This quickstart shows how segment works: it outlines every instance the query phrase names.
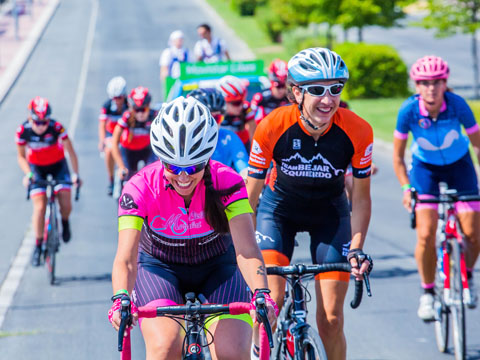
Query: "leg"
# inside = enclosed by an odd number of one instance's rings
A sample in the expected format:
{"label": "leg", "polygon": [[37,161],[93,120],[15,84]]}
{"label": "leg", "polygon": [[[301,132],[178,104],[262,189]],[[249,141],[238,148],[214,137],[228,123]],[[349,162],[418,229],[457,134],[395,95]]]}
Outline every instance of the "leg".
{"label": "leg", "polygon": [[68,221],[72,208],[71,193],[70,189],[67,189],[59,191],[57,195],[59,204],[59,208],[62,220]]}
{"label": "leg", "polygon": [[142,321],[141,328],[146,346],[146,360],[158,360],[163,359],[167,360],[174,359],[180,359],[181,357],[182,342],[181,329],[180,325],[171,319],[160,317],[159,318],[145,319]]}
{"label": "leg", "polygon": [[317,304],[317,310],[316,317],[318,330],[326,351],[328,359],[333,360],[341,360],[346,359],[346,339],[343,331],[344,319],[343,305],[348,287],[348,282],[333,280],[316,280],[315,285]]}
{"label": "leg", "polygon": [[33,206],[33,210],[32,223],[36,239],[40,239],[43,238],[44,232],[45,214],[47,201],[45,193],[39,193],[39,194],[32,196]]}
{"label": "leg", "polygon": [[209,327],[209,331],[214,335],[214,344],[210,348],[212,355],[212,359],[229,360],[250,360],[250,350],[252,338],[252,329],[251,325],[244,321],[236,319],[223,319],[214,323]]}
{"label": "leg", "polygon": [[458,216],[462,230],[466,238],[466,244],[465,259],[466,265],[468,269],[473,269],[477,259],[480,252],[480,212],[472,211],[463,211],[458,213]]}
{"label": "leg", "polygon": [[436,247],[435,240],[438,218],[437,210],[429,208],[424,208],[420,209],[417,209],[417,243],[415,251],[415,256],[417,263],[420,277],[422,282],[422,286],[424,287],[434,283],[435,279],[436,253]]}

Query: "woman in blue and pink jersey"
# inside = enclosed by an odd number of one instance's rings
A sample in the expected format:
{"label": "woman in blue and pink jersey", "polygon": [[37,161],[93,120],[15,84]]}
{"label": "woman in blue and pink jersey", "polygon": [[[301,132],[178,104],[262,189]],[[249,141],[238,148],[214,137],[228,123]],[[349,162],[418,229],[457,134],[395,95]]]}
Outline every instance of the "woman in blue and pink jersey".
{"label": "woman in blue and pink jersey", "polygon": [[[119,203],[119,241],[112,273],[114,303],[109,313],[109,319],[117,330],[120,323],[120,297],[131,296],[135,306],[158,306],[183,303],[185,292],[202,293],[210,303],[228,303],[236,301],[253,301],[256,293],[264,293],[270,308],[270,318],[274,319],[273,310],[276,306],[268,294],[265,266],[256,242],[251,215],[252,211],[243,180],[233,169],[210,159],[214,151],[218,136],[218,127],[206,106],[192,97],[186,98],[180,97],[163,106],[151,127],[151,147],[160,160],[146,167],[133,176],[124,187]],[[222,318],[208,327],[215,340],[211,348],[214,359],[249,359],[252,332],[250,317],[240,316],[235,318]],[[146,346],[147,358],[162,359],[180,358],[182,347],[182,338],[179,325],[170,319],[159,317],[152,319],[145,319],[140,323]],[[253,299],[250,290],[254,292]]]}
{"label": "woman in blue and pink jersey", "polygon": [[120,178],[127,180],[137,172],[139,162],[142,161],[146,164],[152,163],[155,159],[150,144],[150,126],[156,115],[155,111],[150,108],[151,96],[147,88],[140,86],[133,89],[129,95],[129,99],[130,105],[128,110],[124,112],[122,117],[118,122],[114,130],[112,138],[112,153],[118,168]]}
{"label": "woman in blue and pink jersey", "polygon": [[[469,142],[473,146],[476,154],[480,158],[480,131],[470,108],[463,98],[449,91],[447,87],[449,72],[448,64],[441,58],[434,56],[424,56],[411,67],[410,76],[415,82],[417,93],[406,100],[399,111],[394,138],[394,150],[393,163],[395,172],[404,192],[403,205],[410,211],[410,188],[415,188],[421,199],[439,195],[439,182],[446,182],[449,188],[457,190],[460,195],[478,194],[477,176],[469,152]],[[436,204],[420,204],[416,206],[417,226],[417,243],[415,254],[424,291],[420,298],[418,316],[424,320],[433,320],[435,316],[434,301],[435,263],[436,265],[435,238],[438,217]],[[468,240],[467,244],[466,259],[468,278],[471,296],[466,302],[469,307],[476,307],[477,296],[473,287],[473,268],[480,250],[480,204],[476,202],[463,203],[459,202],[457,208],[462,229]],[[409,131],[413,134],[411,170],[408,174],[404,158]],[[467,135],[462,134],[463,127]]]}

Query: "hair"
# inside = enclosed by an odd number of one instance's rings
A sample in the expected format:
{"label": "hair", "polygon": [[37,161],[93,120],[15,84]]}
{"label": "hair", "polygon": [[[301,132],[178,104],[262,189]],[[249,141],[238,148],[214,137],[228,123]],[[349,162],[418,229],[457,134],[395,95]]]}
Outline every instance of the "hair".
{"label": "hair", "polygon": [[199,28],[203,28],[202,27],[206,30],[211,33],[211,29],[210,25],[209,25],[205,23],[199,25],[198,24],[197,29]]}
{"label": "hair", "polygon": [[205,200],[205,217],[208,224],[217,232],[222,234],[230,232],[229,227],[228,220],[225,213],[225,207],[222,202],[222,197],[228,196],[241,189],[244,185],[243,180],[240,182],[226,189],[218,190],[214,188],[210,168],[210,160],[205,168],[205,170],[203,178],[206,189]]}

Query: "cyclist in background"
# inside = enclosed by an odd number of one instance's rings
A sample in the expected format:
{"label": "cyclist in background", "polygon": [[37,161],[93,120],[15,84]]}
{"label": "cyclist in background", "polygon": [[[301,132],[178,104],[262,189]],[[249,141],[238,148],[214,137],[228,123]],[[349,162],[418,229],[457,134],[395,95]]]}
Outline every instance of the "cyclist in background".
{"label": "cyclist in background", "polygon": [[251,140],[255,131],[256,125],[254,118],[255,114],[251,109],[250,104],[246,99],[247,90],[241,79],[231,75],[228,75],[221,78],[217,84],[217,89],[222,92],[226,102],[226,113],[220,125],[222,127],[233,131],[238,135],[248,152],[250,151]]}
{"label": "cyclist in background", "polygon": [[[46,181],[47,175],[51,174],[55,180],[75,183],[79,186],[78,159],[72,143],[61,123],[51,119],[51,108],[47,99],[37,96],[29,104],[28,108],[30,112],[28,119],[16,130],[17,157],[19,165],[25,175],[23,181],[24,186],[30,186],[30,193],[33,203],[33,210],[32,223],[36,240],[36,244],[32,259],[32,266],[40,266],[44,229],[44,221],[47,203],[46,190],[44,184],[39,184],[35,181]],[[65,184],[58,184],[54,189],[58,199],[62,225],[62,238],[65,243],[69,242],[71,237],[69,222],[69,217],[72,208],[70,192],[71,185]],[[65,155],[65,149],[69,155],[73,173],[71,177]]]}
{"label": "cyclist in background", "polygon": [[196,43],[194,47],[194,53],[196,60],[201,62],[208,63],[213,63],[217,62],[230,61],[230,56],[226,45],[224,40],[213,36],[210,25],[206,24],[202,24],[197,27],[197,32],[200,39]]}
{"label": "cyclist in background", "polygon": [[140,86],[132,89],[128,97],[130,105],[129,110],[125,111],[122,117],[118,122],[117,126],[114,131],[112,139],[112,152],[116,163],[118,167],[118,173],[121,180],[129,180],[138,170],[138,165],[141,160],[146,164],[156,161],[150,145],[150,127],[156,115],[155,111],[150,108],[151,96],[147,88]]}
{"label": "cyclist in background", "polygon": [[128,108],[128,104],[126,95],[126,82],[124,78],[120,76],[113,77],[107,85],[107,92],[109,99],[103,105],[99,118],[99,143],[98,145],[99,151],[104,153],[105,162],[109,179],[109,184],[107,189],[107,193],[110,197],[113,193],[114,181],[114,161],[111,150],[112,145],[111,142],[113,132],[118,120],[122,117],[122,115]]}
{"label": "cyclist in background", "polygon": [[[212,157],[213,160],[218,161],[234,169],[245,179],[248,172],[248,155],[243,144],[238,136],[233,131],[220,127],[218,128],[218,139],[216,147]],[[203,88],[199,88],[188,94],[188,97],[192,96],[193,97],[201,102],[209,108],[210,112],[218,124],[220,124],[223,118],[225,111],[225,101],[221,92],[217,89]]]}
{"label": "cyclist in background", "polygon": [[[469,138],[478,157],[480,156],[480,131],[470,108],[463,98],[447,90],[447,81],[450,71],[447,62],[437,56],[425,56],[413,64],[409,75],[415,83],[417,93],[406,100],[399,110],[394,138],[394,147],[393,164],[395,172],[404,192],[403,204],[410,212],[410,189],[415,187],[420,199],[439,195],[439,182],[446,182],[449,188],[457,190],[460,195],[478,194],[477,176],[469,152]],[[436,232],[438,217],[437,204],[418,204],[416,208],[417,224],[417,241],[415,255],[424,292],[421,296],[417,315],[424,320],[434,320],[435,311],[433,307],[436,259]],[[458,202],[457,209],[462,230],[467,239],[465,257],[470,291],[472,295],[466,305],[472,308],[477,306],[477,296],[473,282],[473,269],[480,250],[480,202]],[[408,174],[404,158],[409,131],[413,135],[411,169]],[[467,135],[462,135],[462,125]]]}
{"label": "cyclist in background", "polygon": [[[152,125],[151,142],[153,150],[160,160],[142,169],[125,185],[119,204],[119,240],[112,273],[114,303],[109,313],[109,319],[117,330],[120,323],[119,309],[121,300],[117,296],[132,295],[133,303],[137,306],[159,306],[183,304],[186,291],[204,295],[209,303],[252,302],[252,310],[257,293],[264,293],[268,306],[270,322],[275,320],[274,310],[276,306],[268,294],[265,266],[255,239],[250,207],[244,182],[240,176],[227,166],[210,159],[216,146],[218,127],[206,106],[191,96],[187,98],[179,97],[163,106]],[[232,316],[228,315],[209,322],[209,331],[213,334],[214,342],[211,347],[213,359],[249,359],[251,336],[251,319],[249,315]],[[145,343],[147,359],[180,359],[182,347],[180,324],[167,318],[158,317],[151,319],[143,319],[140,324]],[[254,291],[253,297],[246,286]],[[131,310],[135,315],[135,306]]]}
{"label": "cyclist in background", "polygon": [[[256,237],[267,267],[271,265],[284,266],[289,265],[293,254],[296,232],[308,231],[311,238],[310,248],[313,264],[351,262],[353,275],[360,279],[365,271],[371,271],[372,259],[362,251],[371,213],[370,184],[370,170],[373,142],[373,133],[370,125],[351,111],[339,107],[340,95],[349,76],[347,66],[338,54],[325,48],[310,48],[299,52],[288,62],[288,75],[289,97],[293,104],[275,109],[257,126],[250,154],[247,187],[250,203],[255,211],[268,168],[273,159],[274,165],[270,182],[263,193],[256,217]],[[317,326],[329,360],[346,359],[346,342],[343,330],[344,315],[343,306],[348,286],[349,274],[337,272],[316,275]],[[285,290],[285,278],[278,276],[268,276],[274,302],[282,306]],[[351,163],[353,171],[352,213],[351,217],[344,186],[344,177],[347,166]]]}
{"label": "cyclist in background", "polygon": [[286,84],[288,72],[287,63],[279,59],[275,59],[270,65],[268,69],[268,75],[271,85],[270,89],[254,94],[251,101],[251,106],[252,110],[255,114],[255,120],[257,125],[265,116],[278,107],[290,104],[287,95]]}

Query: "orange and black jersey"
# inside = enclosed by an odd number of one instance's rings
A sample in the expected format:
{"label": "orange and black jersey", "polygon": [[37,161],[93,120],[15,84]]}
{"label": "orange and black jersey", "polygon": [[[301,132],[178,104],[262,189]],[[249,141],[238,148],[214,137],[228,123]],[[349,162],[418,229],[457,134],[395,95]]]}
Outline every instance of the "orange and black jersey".
{"label": "orange and black jersey", "polygon": [[354,176],[362,179],[370,176],[370,172],[373,143],[373,132],[371,126],[364,120],[349,110],[340,108],[333,116],[331,125],[320,137],[317,141],[310,135],[302,123],[297,105],[289,105],[274,110],[258,125],[253,140],[249,162],[249,176],[259,179],[264,179],[272,159],[274,164],[269,185],[273,191],[286,195],[293,200],[316,199],[340,195],[344,190],[344,175],[347,167],[351,162]]}

